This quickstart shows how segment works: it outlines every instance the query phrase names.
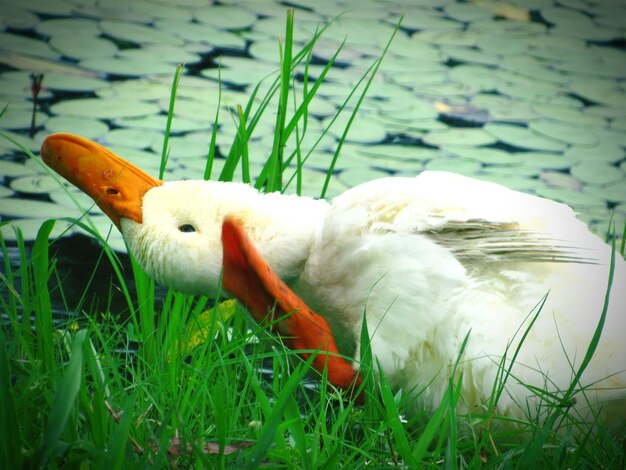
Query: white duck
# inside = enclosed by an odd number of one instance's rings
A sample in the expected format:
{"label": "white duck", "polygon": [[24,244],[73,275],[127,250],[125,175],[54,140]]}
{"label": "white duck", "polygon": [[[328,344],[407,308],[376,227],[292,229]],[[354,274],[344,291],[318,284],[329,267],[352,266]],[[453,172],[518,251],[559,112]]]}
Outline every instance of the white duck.
{"label": "white duck", "polygon": [[[262,194],[245,184],[189,180],[166,182],[155,179],[94,142],[66,133],[48,136],[40,151],[45,162],[92,197],[122,232],[129,247],[146,271],[161,283],[186,293],[214,294],[224,267],[224,285],[261,321],[275,302],[280,313],[297,311],[276,326],[292,348],[329,351],[330,355],[319,355],[314,365],[321,371],[327,364],[330,381],[343,389],[359,381],[357,360],[352,364],[332,354],[338,351],[358,359],[362,318],[366,315],[373,353],[393,387],[406,390],[428,386],[419,397],[419,406],[428,411],[439,405],[467,333],[470,339],[456,373],[462,372],[462,405],[470,412],[485,403],[492,392],[503,354],[511,343],[508,359],[543,301],[543,306],[522,347],[498,405],[498,413],[517,418],[538,411],[541,401],[528,387],[551,391],[566,390],[582,362],[603,310],[613,250],[589,231],[568,206],[485,182],[446,172],[424,172],[414,178],[384,178],[352,188],[331,202],[275,193]],[[615,256],[614,278],[601,341],[580,382],[587,389],[576,405],[583,415],[589,403],[601,406],[609,420],[620,423],[626,415],[626,264],[619,254]],[[275,272],[295,293],[273,276]]]}

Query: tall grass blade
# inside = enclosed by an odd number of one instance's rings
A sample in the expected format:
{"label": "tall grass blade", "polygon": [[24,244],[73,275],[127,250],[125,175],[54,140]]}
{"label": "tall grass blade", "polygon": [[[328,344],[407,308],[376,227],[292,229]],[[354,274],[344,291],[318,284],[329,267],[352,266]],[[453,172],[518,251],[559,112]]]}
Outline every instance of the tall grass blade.
{"label": "tall grass blade", "polygon": [[269,451],[270,448],[275,439],[286,409],[292,399],[297,387],[307,371],[310,369],[316,354],[312,354],[306,362],[297,365],[290,376],[285,383],[283,388],[262,429],[258,439],[254,447],[249,454],[248,468],[255,468],[259,466]]}
{"label": "tall grass blade", "polygon": [[55,220],[48,220],[42,224],[37,234],[31,257],[33,270],[33,301],[35,309],[35,322],[38,341],[38,353],[39,359],[42,363],[46,372],[52,374],[54,371],[53,358],[54,360],[53,339],[52,307],[48,285],[48,281],[50,277],[49,254],[49,236],[55,224]]}
{"label": "tall grass blade", "polygon": [[403,460],[403,464],[411,467],[415,465],[414,460],[409,443],[409,437],[405,428],[401,420],[401,412],[396,401],[386,377],[379,364],[380,377],[379,382],[382,401],[386,415],[385,420],[390,428],[392,438],[395,445],[395,450]]}
{"label": "tall grass blade", "polygon": [[58,385],[46,428],[43,433],[42,443],[36,453],[35,458],[36,468],[45,468],[51,453],[56,449],[61,436],[75,404],[76,399],[81,383],[83,356],[83,349],[87,334],[86,330],[82,330],[77,332],[71,346],[71,356],[62,378]]}
{"label": "tall grass blade", "polygon": [[106,459],[102,468],[105,470],[117,470],[127,468],[128,448],[128,444],[130,437],[131,426],[133,422],[133,412],[135,407],[136,393],[132,393],[128,398],[121,414],[121,418],[110,438],[109,442],[107,446]]}
{"label": "tall grass blade", "polygon": [[218,98],[213,125],[207,158],[203,179],[207,180],[211,179],[212,169],[215,157],[217,135],[219,124],[219,117],[221,106],[222,93],[221,70],[221,66],[218,65]]}
{"label": "tall grass blade", "polygon": [[171,90],[166,126],[164,133],[164,139],[160,164],[159,173],[159,179],[163,179],[169,155],[169,139],[174,111],[176,97],[178,86],[183,68],[182,64],[177,65]]}
{"label": "tall grass blade", "polygon": [[248,146],[246,126],[245,116],[242,107],[238,105],[237,107],[237,111],[239,119],[239,125],[238,132],[240,136],[239,140],[241,147],[242,169],[242,181],[248,184],[251,182],[250,178],[249,167],[249,163]]}
{"label": "tall grass blade", "polygon": [[17,410],[12,382],[12,374],[10,361],[7,352],[7,345],[3,328],[0,329],[0,431],[3,437],[0,441],[0,467],[7,469],[16,468],[22,468],[23,457],[22,456],[22,446],[20,440],[20,430],[18,425]]}
{"label": "tall grass blade", "polygon": [[269,159],[270,167],[269,177],[266,188],[267,192],[277,191],[282,189],[282,171],[283,153],[285,144],[284,135],[286,116],[288,105],[289,88],[291,83],[291,75],[293,60],[292,54],[294,9],[288,9],[287,14],[284,49],[281,54],[280,90],[272,153]]}

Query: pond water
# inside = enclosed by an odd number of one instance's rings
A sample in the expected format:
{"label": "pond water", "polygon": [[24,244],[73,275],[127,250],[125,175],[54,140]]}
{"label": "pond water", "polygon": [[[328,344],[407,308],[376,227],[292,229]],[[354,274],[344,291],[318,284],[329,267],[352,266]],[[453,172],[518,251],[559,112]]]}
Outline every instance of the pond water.
{"label": "pond water", "polygon": [[[311,148],[372,63],[381,54],[401,17],[402,23],[351,128],[334,171],[328,197],[367,180],[392,175],[415,175],[426,169],[451,170],[570,204],[597,233],[605,233],[612,217],[620,228],[626,218],[626,4],[622,1],[544,0],[484,1],[413,0],[401,1],[287,2],[295,11],[295,51],[312,38],[318,29],[332,21],[315,46],[308,74],[314,80],[345,39],[345,44],[309,109],[309,124],[303,147]],[[218,101],[220,78],[223,84],[217,144],[221,155],[227,154],[236,133],[235,106],[246,104],[256,84],[262,79],[261,96],[279,72],[279,42],[284,35],[287,4],[277,2],[225,1],[212,5],[205,0],[136,0],[132,2],[79,0],[0,0],[0,108],[8,107],[0,120],[1,131],[37,155],[42,140],[52,132],[71,132],[96,140],[155,175],[158,171],[172,80],[177,63],[185,64],[178,89],[165,179],[202,178]],[[78,217],[82,212],[36,159],[31,159],[10,141],[0,137],[0,217],[10,223],[0,228],[6,241],[14,241],[13,225],[21,227],[26,239],[32,241],[41,222],[50,217]],[[356,99],[351,100],[305,164],[302,193],[318,197],[330,161]],[[98,247],[77,236],[81,229],[60,220],[52,235],[67,239],[56,243],[69,275],[84,286],[83,260],[98,256]],[[253,175],[271,152],[274,117],[268,112],[250,139],[250,158]],[[30,76],[43,73],[43,87],[38,96],[34,133],[31,137],[33,101]],[[79,195],[79,200],[103,233],[110,231],[109,221]],[[110,237],[111,246],[123,253],[124,244],[114,229]],[[299,67],[295,93],[301,97],[305,68]]]}

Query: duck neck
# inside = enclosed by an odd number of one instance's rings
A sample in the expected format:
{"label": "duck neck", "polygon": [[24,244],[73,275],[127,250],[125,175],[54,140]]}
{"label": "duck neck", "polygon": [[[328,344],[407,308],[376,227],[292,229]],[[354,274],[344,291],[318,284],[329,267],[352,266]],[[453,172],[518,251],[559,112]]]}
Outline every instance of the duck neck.
{"label": "duck neck", "polygon": [[292,195],[285,195],[278,193],[263,194],[251,204],[243,207],[231,214],[243,221],[244,229],[261,255],[278,275],[282,279],[288,282],[297,278],[301,275],[311,250],[318,230],[327,215],[329,205],[327,201]]}

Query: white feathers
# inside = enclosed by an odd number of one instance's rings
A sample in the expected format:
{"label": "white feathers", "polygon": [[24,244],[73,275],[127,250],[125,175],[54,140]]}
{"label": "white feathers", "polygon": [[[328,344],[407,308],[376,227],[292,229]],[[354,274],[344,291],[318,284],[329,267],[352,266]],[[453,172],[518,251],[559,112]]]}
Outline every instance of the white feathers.
{"label": "white feathers", "polygon": [[[348,190],[329,205],[323,201],[276,194],[262,195],[244,184],[195,181],[173,182],[149,191],[143,201],[143,224],[122,220],[123,233],[140,263],[161,282],[185,292],[212,294],[219,279],[222,252],[220,234],[222,220],[228,213],[240,218],[261,254],[311,307],[326,316],[341,347],[358,358],[358,342],[364,312],[367,319],[373,352],[394,386],[408,390],[429,385],[419,404],[427,410],[437,406],[448,383],[463,340],[471,330],[469,342],[459,370],[464,373],[462,399],[467,410],[474,410],[489,399],[500,361],[508,345],[515,347],[538,305],[546,298],[544,306],[521,350],[498,409],[512,416],[522,416],[533,394],[526,386],[546,387],[553,391],[567,388],[588,347],[602,310],[609,273],[611,249],[589,231],[567,206],[488,183],[445,172],[425,172],[415,178],[390,178],[373,181]],[[617,255],[613,290],[602,340],[581,385],[592,387],[591,401],[616,400],[612,418],[623,419],[626,406],[626,263]],[[182,224],[192,224],[194,231],[190,233],[179,230]]]}

